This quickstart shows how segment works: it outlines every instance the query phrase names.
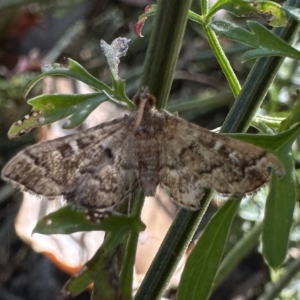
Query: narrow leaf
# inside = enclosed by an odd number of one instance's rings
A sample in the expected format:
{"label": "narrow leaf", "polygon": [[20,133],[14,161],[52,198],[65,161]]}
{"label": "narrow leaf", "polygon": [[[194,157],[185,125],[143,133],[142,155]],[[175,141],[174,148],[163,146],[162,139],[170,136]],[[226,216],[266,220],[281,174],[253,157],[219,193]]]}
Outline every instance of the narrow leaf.
{"label": "narrow leaf", "polygon": [[294,167],[294,164],[291,152],[291,146],[299,134],[300,128],[299,124],[281,134],[281,138],[285,134],[285,140],[281,141],[281,147],[276,148],[276,156],[281,160],[285,167],[286,175],[281,179],[276,176],[272,176],[269,193],[266,204],[262,241],[263,241],[263,254],[267,262],[273,269],[277,269],[282,264],[286,258],[289,240],[289,236],[292,224],[296,197],[296,184],[297,184]]}
{"label": "narrow leaf", "polygon": [[[291,143],[297,138],[300,133],[300,124],[297,125],[283,132],[277,134],[271,135],[256,134],[234,133],[228,133],[224,134],[224,135],[244,141],[255,145],[275,154],[286,144],[288,143],[288,147],[291,147]],[[288,152],[290,150],[285,150]],[[283,158],[283,162],[285,161]]]}
{"label": "narrow leaf", "polygon": [[52,65],[45,65],[42,69],[42,73],[29,83],[24,92],[24,98],[26,98],[31,89],[35,86],[34,85],[42,79],[48,76],[65,76],[73,78],[81,81],[91,86],[100,91],[105,91],[108,93],[113,93],[112,89],[104,83],[100,81],[92,75],[78,63],[70,58],[66,58],[68,65],[67,69],[61,65],[56,63]]}
{"label": "narrow leaf", "polygon": [[103,218],[99,223],[88,220],[85,213],[82,211],[75,210],[71,205],[68,205],[46,216],[39,220],[36,226],[33,231],[33,233],[47,234],[68,234],[81,231],[100,231],[98,230],[116,232],[120,230],[134,230],[139,231],[144,230],[145,226],[139,219],[122,215],[118,216],[114,215],[110,215],[109,218]]}
{"label": "narrow leaf", "polygon": [[216,273],[218,269],[223,252],[230,227],[232,221],[239,205],[239,201],[235,200],[236,201],[229,201],[222,206],[211,220],[206,227],[193,251],[189,257],[182,275],[180,284],[178,289],[177,296],[177,300],[183,300],[187,299],[192,300],[203,300],[208,299]]}
{"label": "narrow leaf", "polygon": [[263,242],[263,253],[264,257],[268,263],[273,269],[277,269],[284,261],[286,257],[289,241],[289,236],[292,224],[296,193],[295,189],[294,168],[293,159],[291,153],[286,153],[286,151],[282,151],[278,156],[281,160],[285,160],[286,175],[281,180],[277,176],[273,176],[270,185],[270,189],[266,203],[262,240]]}

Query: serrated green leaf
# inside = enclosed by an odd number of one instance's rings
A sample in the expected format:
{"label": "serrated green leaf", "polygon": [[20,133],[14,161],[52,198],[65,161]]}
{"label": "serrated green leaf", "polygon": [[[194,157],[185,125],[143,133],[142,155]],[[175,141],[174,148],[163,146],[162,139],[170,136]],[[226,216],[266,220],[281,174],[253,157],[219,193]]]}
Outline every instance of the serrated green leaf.
{"label": "serrated green leaf", "polygon": [[[230,39],[240,42],[259,49],[265,50],[261,52],[263,56],[267,55],[269,50],[270,55],[289,57],[296,59],[300,59],[300,52],[278,37],[272,32],[267,29],[262,25],[256,22],[248,21],[247,23],[251,31],[248,31],[230,22],[224,21],[216,21],[211,23],[210,22],[210,27],[219,34],[223,35]],[[250,58],[257,57],[258,52],[251,52],[245,57]],[[251,55],[256,55],[252,57]]]}
{"label": "serrated green leaf", "polygon": [[208,299],[211,289],[223,252],[230,227],[232,221],[239,206],[239,200],[229,201],[222,206],[207,225],[195,247],[188,259],[182,275],[180,284],[177,293],[177,300],[198,300],[203,300]]}
{"label": "serrated green leaf", "polygon": [[68,205],[46,216],[39,220],[32,233],[49,234],[68,234],[80,231],[104,231],[117,232],[122,229],[126,231],[133,230],[141,231],[145,229],[145,225],[141,221],[136,218],[121,215],[119,216],[112,215],[107,218],[105,218],[99,223],[93,222],[87,219],[85,213],[81,211],[76,210],[70,205]]}
{"label": "serrated green leaf", "polygon": [[67,128],[73,128],[81,124],[96,107],[107,100],[105,93],[91,93],[89,94],[64,94],[42,95],[29,100],[28,103],[33,106],[31,113],[13,124],[9,130],[8,134],[9,138],[14,138],[27,133],[33,128],[46,125],[72,115],[72,116],[64,127]]}
{"label": "serrated green leaf", "polygon": [[219,10],[224,9],[228,11],[236,16],[240,17],[255,16],[259,16],[266,20],[271,26],[277,27],[286,26],[287,24],[287,20],[284,12],[279,4],[274,2],[268,1],[256,1],[230,0],[219,0],[211,7],[208,13],[207,17],[210,18]]}

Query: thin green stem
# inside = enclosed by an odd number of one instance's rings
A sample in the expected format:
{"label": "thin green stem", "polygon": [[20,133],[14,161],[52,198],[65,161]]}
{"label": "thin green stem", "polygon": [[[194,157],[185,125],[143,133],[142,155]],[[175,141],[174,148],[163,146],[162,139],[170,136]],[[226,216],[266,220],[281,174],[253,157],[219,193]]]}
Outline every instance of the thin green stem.
{"label": "thin green stem", "polygon": [[213,30],[209,27],[204,25],[204,29],[206,33],[210,46],[213,51],[218,62],[229,84],[235,98],[237,97],[241,89],[241,87],[237,78],[224,52],[222,48],[221,47],[216,35]]}
{"label": "thin green stem", "polygon": [[[229,84],[235,98],[237,97],[241,89],[241,87],[237,78],[220,44],[216,35],[212,29],[208,26],[208,22],[209,23],[211,18],[206,18],[204,24],[203,23],[203,28],[206,34],[208,41],[213,52]],[[208,0],[201,0],[202,15],[206,17],[209,11],[209,5]]]}
{"label": "thin green stem", "polygon": [[269,127],[263,122],[259,121],[255,118],[254,117],[251,121],[251,126],[252,126],[258,130],[259,130],[260,133],[267,134],[274,134],[273,130]]}
{"label": "thin green stem", "polygon": [[[133,271],[136,257],[136,253],[138,241],[138,237],[140,232],[139,230],[131,230],[126,240],[125,245],[125,249],[124,254],[122,258],[122,263],[120,275],[120,280],[121,284],[120,285],[122,300],[132,299],[133,274]],[[132,209],[131,216],[136,217],[134,218],[140,219],[141,212],[143,205],[144,201],[144,193],[140,190],[134,202],[134,205]]]}
{"label": "thin green stem", "polygon": [[209,4],[208,0],[202,0],[200,1],[201,3],[202,15],[205,15],[206,16],[208,12],[209,8]]}
{"label": "thin green stem", "polygon": [[285,118],[269,117],[268,116],[256,115],[253,120],[254,120],[254,123],[263,123],[267,126],[271,128],[279,128],[279,127],[281,123]]}

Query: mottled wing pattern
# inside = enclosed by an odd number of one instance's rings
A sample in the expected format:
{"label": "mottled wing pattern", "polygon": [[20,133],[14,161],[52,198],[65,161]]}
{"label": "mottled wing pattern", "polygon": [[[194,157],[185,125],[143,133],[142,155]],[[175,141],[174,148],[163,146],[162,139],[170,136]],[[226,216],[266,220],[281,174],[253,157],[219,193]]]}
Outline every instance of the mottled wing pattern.
{"label": "mottled wing pattern", "polygon": [[160,187],[168,193],[175,202],[182,206],[192,209],[200,209],[200,201],[204,193],[205,189],[212,189],[220,193],[236,196],[242,196],[257,189],[269,180],[269,169],[272,168],[280,175],[284,175],[284,169],[279,161],[272,155],[262,149],[247,143],[230,138],[223,135],[217,134],[181,119],[175,117],[162,110],[155,118],[165,118],[164,126],[157,133],[157,138],[162,140],[160,152]]}
{"label": "mottled wing pattern", "polygon": [[[133,135],[131,129],[132,125],[129,117],[125,117],[102,124],[90,129],[76,134],[50,141],[40,143],[26,149],[11,160],[2,171],[2,177],[22,187],[26,190],[35,194],[51,197],[62,195],[70,202],[82,206],[98,209],[110,207],[121,202],[133,193],[138,183],[138,168],[136,155],[131,149],[134,144]],[[132,155],[127,155],[130,151]]]}

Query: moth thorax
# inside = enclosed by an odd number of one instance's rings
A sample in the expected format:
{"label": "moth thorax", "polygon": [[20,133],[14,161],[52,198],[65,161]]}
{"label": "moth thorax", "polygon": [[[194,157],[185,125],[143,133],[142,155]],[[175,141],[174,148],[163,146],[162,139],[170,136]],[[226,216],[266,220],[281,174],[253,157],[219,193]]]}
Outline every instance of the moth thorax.
{"label": "moth thorax", "polygon": [[149,92],[148,88],[146,87],[144,88],[142,88],[139,93],[135,96],[134,101],[138,108],[137,114],[136,121],[134,125],[134,131],[135,133],[138,129],[146,112],[148,112],[155,106],[156,102],[156,98],[152,95]]}

